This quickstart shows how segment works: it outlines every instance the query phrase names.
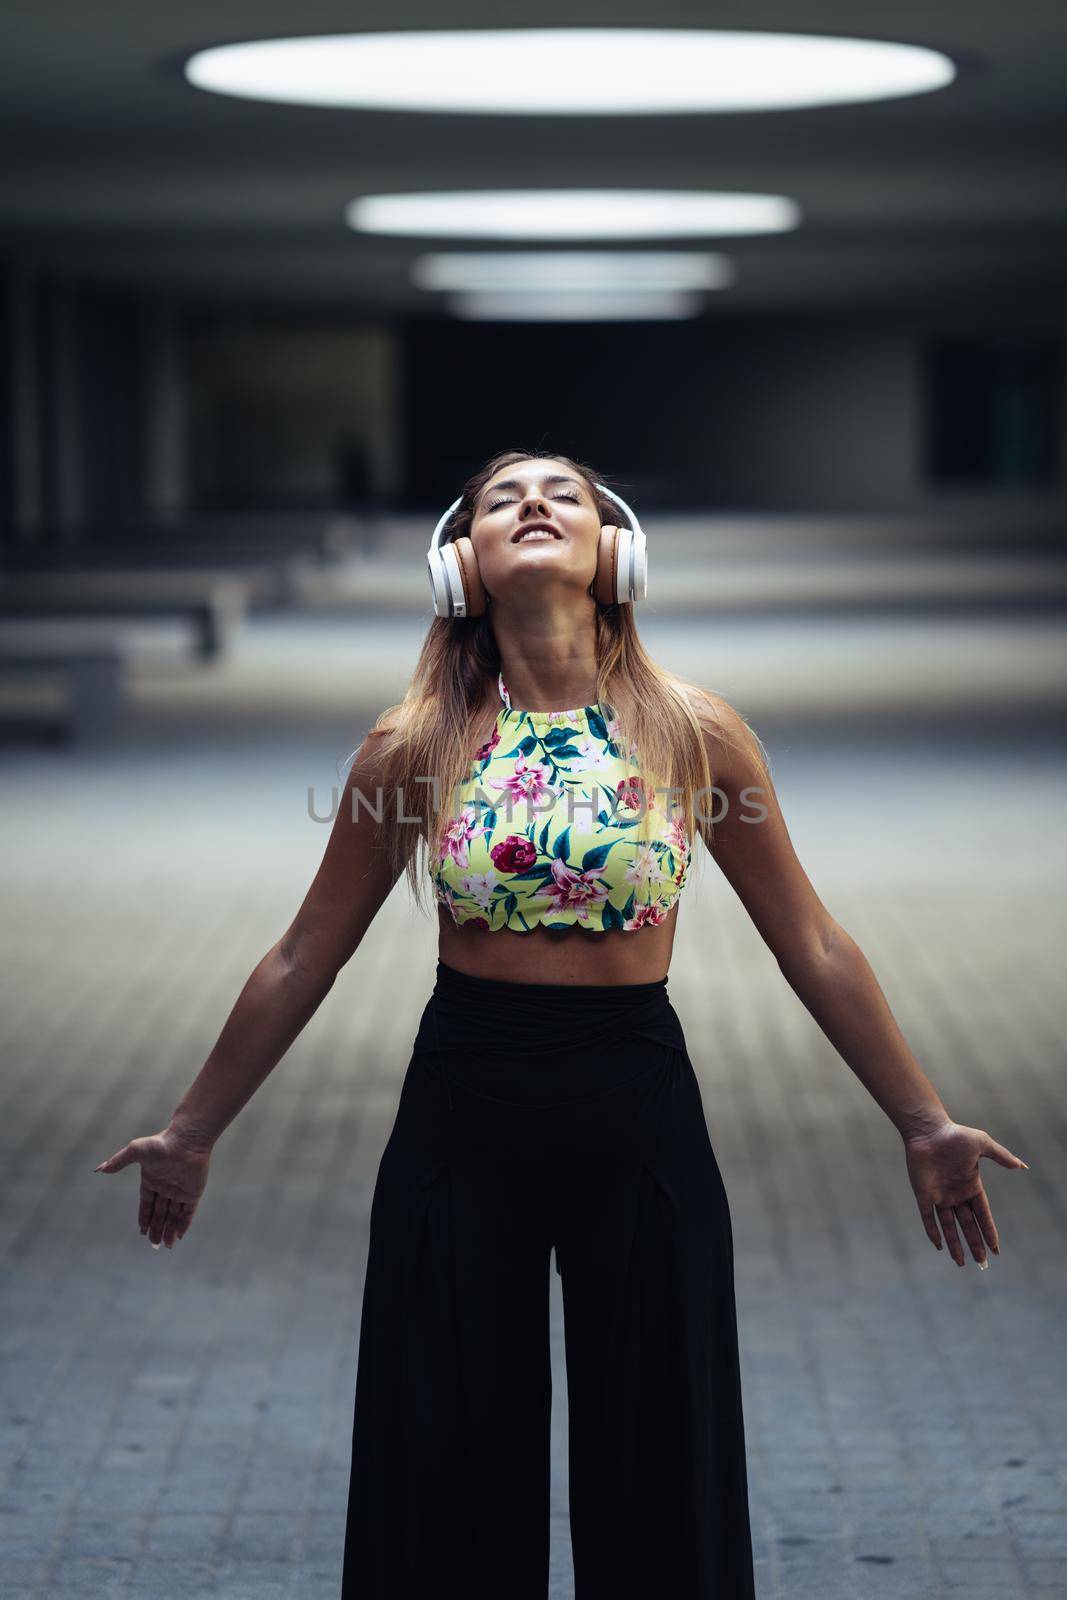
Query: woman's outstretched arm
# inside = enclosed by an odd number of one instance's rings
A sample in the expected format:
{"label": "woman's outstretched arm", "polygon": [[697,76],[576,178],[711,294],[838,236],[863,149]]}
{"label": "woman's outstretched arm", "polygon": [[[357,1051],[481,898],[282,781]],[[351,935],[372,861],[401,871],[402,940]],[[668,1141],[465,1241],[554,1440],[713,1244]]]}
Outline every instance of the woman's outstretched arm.
{"label": "woman's outstretched arm", "polygon": [[718,792],[711,855],[737,893],[788,982],[838,1052],[896,1127],[905,1145],[908,1171],[928,1238],[940,1249],[939,1221],[952,1258],[962,1267],[966,1258],[956,1228],[957,1220],[979,1265],[987,1266],[986,1247],[999,1254],[998,1236],[979,1171],[978,1158],[984,1155],[1011,1169],[1027,1165],[982,1129],[956,1124],[906,1042],[871,967],[859,946],[823,905],[796,854],[757,740],[741,716],[720,697],[708,694],[727,738],[708,733],[709,756]]}
{"label": "woman's outstretched arm", "polygon": [[95,1170],[114,1174],[134,1162],[141,1163],[140,1228],[154,1246],[172,1246],[187,1230],[205,1187],[213,1145],[295,1041],[331,989],[339,971],[354,952],[397,879],[378,848],[378,826],[364,805],[353,816],[352,789],[374,797],[382,775],[365,739],[350,769],[319,869],[289,928],[257,964],[241,991],[207,1059],[161,1132],[132,1140]]}

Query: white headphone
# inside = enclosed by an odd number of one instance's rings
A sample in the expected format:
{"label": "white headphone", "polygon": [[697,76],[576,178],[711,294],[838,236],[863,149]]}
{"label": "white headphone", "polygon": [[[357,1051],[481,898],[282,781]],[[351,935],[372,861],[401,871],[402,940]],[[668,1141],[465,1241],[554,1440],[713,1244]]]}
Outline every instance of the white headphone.
{"label": "white headphone", "polygon": [[[436,525],[427,556],[432,597],[436,616],[447,618],[465,618],[483,614],[487,601],[472,543],[466,535],[450,541],[443,532],[462,500],[462,494],[449,506]],[[632,603],[647,596],[647,559],[646,538],[633,511],[615,492],[598,482],[596,488],[622,508],[631,526],[602,525],[594,585],[594,596],[601,604]]]}

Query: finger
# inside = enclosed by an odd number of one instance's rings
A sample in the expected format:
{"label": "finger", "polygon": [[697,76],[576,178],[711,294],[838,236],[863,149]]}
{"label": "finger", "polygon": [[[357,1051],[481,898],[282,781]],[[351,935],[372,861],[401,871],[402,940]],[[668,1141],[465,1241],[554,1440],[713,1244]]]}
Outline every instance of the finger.
{"label": "finger", "polygon": [[961,1267],[965,1264],[964,1254],[957,1229],[955,1213],[950,1205],[938,1205],[936,1209],[941,1225],[945,1241],[952,1259]]}
{"label": "finger", "polygon": [[976,1220],[970,1202],[955,1206],[955,1213],[973,1257],[980,1268],[988,1268],[986,1247]]}
{"label": "finger", "polygon": [[162,1244],[163,1233],[169,1212],[170,1202],[163,1195],[157,1197],[148,1234],[149,1242],[154,1246],[158,1247]]}
{"label": "finger", "polygon": [[1005,1167],[1028,1169],[1027,1164],[1011,1152],[1003,1145],[994,1140],[983,1130],[984,1142],[980,1155],[990,1157]]}
{"label": "finger", "polygon": [[157,1196],[155,1189],[143,1180],[141,1188],[138,1219],[138,1223],[142,1234],[147,1234],[152,1221],[153,1212]]}
{"label": "finger", "polygon": [[922,1223],[927,1234],[938,1250],[942,1249],[942,1242],[932,1206],[927,1203],[919,1206]]}
{"label": "finger", "polygon": [[999,1237],[984,1188],[980,1188],[978,1194],[971,1200],[971,1206],[979,1226],[990,1249],[996,1254],[1000,1254]]}
{"label": "finger", "polygon": [[163,1241],[165,1247],[172,1249],[176,1239],[180,1234],[178,1230],[183,1209],[181,1202],[171,1201],[169,1212],[164,1228]]}
{"label": "finger", "polygon": [[112,1173],[120,1171],[137,1158],[132,1145],[128,1144],[118,1152],[108,1158],[97,1166],[93,1171]]}

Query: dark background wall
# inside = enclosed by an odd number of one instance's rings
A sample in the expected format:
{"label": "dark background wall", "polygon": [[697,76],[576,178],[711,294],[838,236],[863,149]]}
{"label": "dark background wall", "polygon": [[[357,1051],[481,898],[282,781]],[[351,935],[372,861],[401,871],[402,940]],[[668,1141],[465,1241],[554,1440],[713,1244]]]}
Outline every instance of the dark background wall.
{"label": "dark background wall", "polygon": [[647,508],[789,511],[927,511],[1006,494],[1040,505],[1063,499],[1067,422],[1067,313],[962,307],[928,311],[723,318],[644,324],[492,323],[354,316],[349,310],[245,309],[30,274],[9,281],[2,343],[4,528],[8,541],[88,539],[190,513],[246,509],[428,509],[448,503],[467,475],[494,451],[512,447],[554,450],[589,461]]}
{"label": "dark background wall", "polygon": [[[955,495],[1002,486],[1044,498],[1059,492],[1064,446],[1063,348],[1067,319],[956,312],[918,316],[820,316],[636,325],[410,324],[399,333],[403,370],[404,495],[414,505],[442,503],[484,456],[501,447],[547,448],[588,459],[653,505],[676,509],[707,507],[773,510],[921,510]],[[1012,448],[1012,426],[1020,421],[1025,439],[1044,438],[1044,449]],[[1036,351],[1031,361],[995,360],[996,350]],[[956,364],[943,358],[946,339],[961,352]]]}

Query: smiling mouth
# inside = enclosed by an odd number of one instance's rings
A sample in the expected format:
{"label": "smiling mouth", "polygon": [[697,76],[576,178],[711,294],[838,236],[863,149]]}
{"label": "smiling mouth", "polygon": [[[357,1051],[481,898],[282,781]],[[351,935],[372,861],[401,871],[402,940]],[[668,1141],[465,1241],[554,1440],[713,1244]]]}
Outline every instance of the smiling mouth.
{"label": "smiling mouth", "polygon": [[512,538],[512,543],[531,542],[538,540],[548,540],[559,539],[563,536],[557,531],[544,525],[532,525],[516,531]]}

